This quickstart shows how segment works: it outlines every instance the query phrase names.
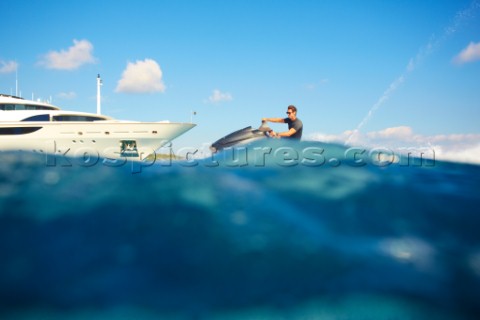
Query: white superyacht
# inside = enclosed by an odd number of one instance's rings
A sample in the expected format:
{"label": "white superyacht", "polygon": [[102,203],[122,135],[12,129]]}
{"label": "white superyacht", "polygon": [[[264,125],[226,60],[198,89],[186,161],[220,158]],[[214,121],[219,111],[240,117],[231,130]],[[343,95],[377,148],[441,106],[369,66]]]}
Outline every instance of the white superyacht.
{"label": "white superyacht", "polygon": [[0,94],[0,150],[17,150],[58,154],[75,157],[96,156],[111,159],[117,159],[128,157],[143,159],[177,137],[183,134],[194,127],[194,123],[178,123],[166,121],[152,122],[143,122],[116,120],[105,115],[72,111],[65,111],[49,103],[34,101],[10,95]]}

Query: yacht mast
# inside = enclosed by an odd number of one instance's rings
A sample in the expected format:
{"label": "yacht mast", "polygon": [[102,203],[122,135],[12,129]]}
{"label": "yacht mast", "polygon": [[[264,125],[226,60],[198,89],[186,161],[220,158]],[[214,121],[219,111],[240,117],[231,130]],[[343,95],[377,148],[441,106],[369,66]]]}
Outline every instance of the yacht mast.
{"label": "yacht mast", "polygon": [[101,93],[100,88],[102,84],[102,81],[100,77],[100,74],[98,74],[97,77],[97,114],[100,115],[101,113]]}

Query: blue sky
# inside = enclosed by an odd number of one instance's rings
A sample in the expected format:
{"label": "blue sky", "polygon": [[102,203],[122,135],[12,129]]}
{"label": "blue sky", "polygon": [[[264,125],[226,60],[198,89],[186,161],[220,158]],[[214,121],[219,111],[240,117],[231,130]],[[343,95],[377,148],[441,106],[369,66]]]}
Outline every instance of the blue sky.
{"label": "blue sky", "polygon": [[[289,103],[299,108],[298,116],[304,123],[304,137],[315,139],[348,139],[356,128],[363,140],[381,136],[426,142],[445,137],[444,143],[470,138],[469,147],[477,148],[480,113],[480,0],[390,1],[149,1],[47,1],[1,0],[2,19],[0,57],[0,92],[15,93],[15,69],[17,69],[21,94],[27,98],[53,98],[53,103],[65,109],[95,112],[96,77],[99,72],[102,77],[102,113],[118,118],[145,121],[190,121],[192,110],[197,112],[193,119],[199,125],[176,141],[180,145],[199,146],[213,141],[232,131],[249,125],[258,126],[262,117],[283,117]],[[282,132],[284,126],[273,126]]]}

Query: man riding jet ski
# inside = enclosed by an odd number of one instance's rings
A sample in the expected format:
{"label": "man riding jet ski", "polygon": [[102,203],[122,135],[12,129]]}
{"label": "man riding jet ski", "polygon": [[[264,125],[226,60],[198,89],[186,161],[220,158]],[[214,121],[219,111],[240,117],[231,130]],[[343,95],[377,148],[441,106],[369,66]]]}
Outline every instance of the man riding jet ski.
{"label": "man riding jet ski", "polygon": [[[286,112],[287,116],[286,118],[262,118],[262,124],[258,129],[254,129],[250,126],[234,132],[214,142],[210,148],[214,152],[219,151],[225,148],[238,144],[243,144],[270,137],[295,139],[300,140],[302,136],[303,128],[303,124],[301,120],[296,117],[297,109],[294,105],[289,105]],[[288,131],[280,133],[276,133],[268,127],[267,122],[284,123],[288,123]]]}

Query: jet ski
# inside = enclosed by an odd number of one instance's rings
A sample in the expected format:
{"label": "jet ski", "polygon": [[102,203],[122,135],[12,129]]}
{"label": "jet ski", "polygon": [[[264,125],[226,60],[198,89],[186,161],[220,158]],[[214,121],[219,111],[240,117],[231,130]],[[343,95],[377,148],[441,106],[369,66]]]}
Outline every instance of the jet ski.
{"label": "jet ski", "polygon": [[262,125],[257,129],[252,129],[252,126],[249,126],[231,133],[215,142],[210,146],[210,151],[215,152],[220,151],[226,148],[239,144],[244,144],[263,139],[270,138],[270,132],[273,130],[268,127],[267,122],[262,122]]}

